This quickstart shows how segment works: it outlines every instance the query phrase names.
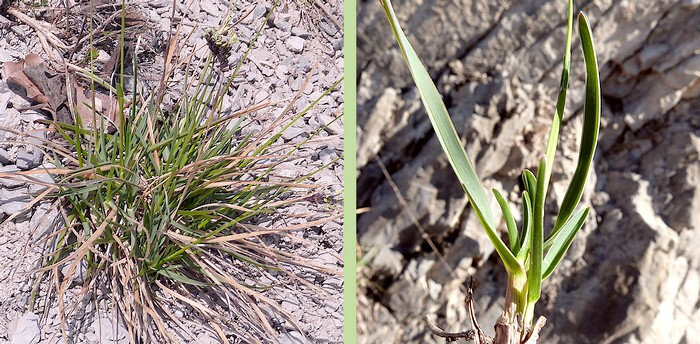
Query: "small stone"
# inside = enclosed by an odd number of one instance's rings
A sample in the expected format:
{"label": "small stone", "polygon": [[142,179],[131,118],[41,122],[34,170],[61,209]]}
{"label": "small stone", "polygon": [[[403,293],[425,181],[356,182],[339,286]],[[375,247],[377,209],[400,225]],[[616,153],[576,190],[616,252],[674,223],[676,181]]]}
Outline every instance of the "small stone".
{"label": "small stone", "polygon": [[23,170],[27,170],[32,169],[42,164],[43,156],[42,154],[37,148],[30,152],[26,147],[21,147],[18,152],[16,164],[19,169]]}
{"label": "small stone", "polygon": [[[46,190],[49,186],[42,184],[29,182],[28,192],[33,195],[40,193]],[[47,172],[35,175],[31,177],[41,182],[48,184],[54,183],[52,176]],[[39,169],[50,169],[55,167],[52,163],[47,163],[40,166]]]}
{"label": "small stone", "polygon": [[0,48],[0,62],[4,62],[13,61],[14,59],[11,55],[9,51],[3,48]]}
{"label": "small stone", "polygon": [[306,30],[303,28],[299,27],[295,27],[291,29],[291,32],[294,37],[295,36],[302,38],[306,38],[310,37],[310,33]]}
{"label": "small stone", "polygon": [[299,170],[297,166],[290,162],[286,162],[281,164],[280,163],[277,175],[282,178],[292,179],[296,178],[300,175]]}
{"label": "small stone", "polygon": [[333,36],[338,32],[338,30],[335,25],[333,25],[329,24],[324,21],[321,21],[318,26],[330,36],[332,37]]}
{"label": "small stone", "polygon": [[274,26],[279,29],[286,32],[293,30],[291,22],[289,20],[288,16],[278,16],[274,19],[273,24]]}
{"label": "small stone", "polygon": [[25,208],[29,202],[14,201],[3,203],[0,207],[0,213],[3,217],[6,216],[10,216],[15,215],[14,218],[16,222],[23,222],[27,220],[31,217],[31,212],[27,211],[30,210]]}
{"label": "small stone", "polygon": [[216,336],[209,332],[205,332],[205,333],[201,335],[196,339],[196,343],[199,344],[217,344],[222,342]]}
{"label": "small stone", "polygon": [[312,63],[308,58],[303,55],[300,55],[298,61],[298,67],[305,73],[306,73],[310,72],[312,67]]}
{"label": "small stone", "polygon": [[286,45],[289,50],[295,53],[300,53],[302,52],[304,48],[305,40],[299,37],[295,36],[290,36],[285,42]]}
{"label": "small stone", "polygon": [[98,343],[98,339],[96,334],[94,332],[90,332],[86,334],[85,335],[85,340],[89,343],[91,344],[96,343],[94,344]]}
{"label": "small stone", "polygon": [[187,2],[187,5],[184,7],[179,9],[183,10],[186,15],[191,18],[198,15],[200,11],[200,1],[194,1],[192,2]]}
{"label": "small stone", "polygon": [[286,130],[282,133],[282,137],[287,141],[292,139],[306,132],[303,128],[294,127],[292,126]]}
{"label": "small stone", "polygon": [[301,87],[304,81],[304,78],[301,76],[297,78],[290,78],[292,79],[289,83],[290,86],[293,91],[298,91]]}
{"label": "small stone", "polygon": [[292,302],[289,300],[283,300],[281,304],[281,307],[287,311],[291,313],[294,313],[299,310],[300,307],[298,303]]}
{"label": "small stone", "polygon": [[153,0],[148,3],[153,7],[158,8],[163,8],[168,6],[171,2],[172,1],[166,0]]}
{"label": "small stone", "polygon": [[[74,285],[81,285],[84,281],[87,273],[87,269],[86,264],[82,259],[75,269],[71,277],[72,279],[71,283]],[[64,278],[68,275],[72,262],[68,262],[61,268],[61,273]]]}
{"label": "small stone", "polygon": [[266,99],[270,97],[269,96],[268,92],[265,91],[265,89],[262,89],[256,93],[254,97],[254,101],[256,104],[260,103]]}
{"label": "small stone", "polygon": [[219,8],[211,1],[201,1],[200,3],[201,9],[213,16],[219,16],[220,12]]}
{"label": "small stone", "polygon": [[[5,177],[0,177],[0,184],[5,188],[9,189],[13,189],[18,187],[24,184],[24,182],[17,178]],[[10,173],[15,172],[20,170],[16,166],[12,165],[9,165],[0,167],[0,174],[6,173]]]}
{"label": "small stone", "polygon": [[325,164],[329,163],[338,156],[334,149],[324,148],[319,153],[319,159]]}
{"label": "small stone", "polygon": [[10,190],[8,189],[0,189],[0,208],[6,204],[14,202],[18,202],[27,203],[29,200],[29,196],[25,188],[19,188]]}
{"label": "small stone", "polygon": [[98,342],[103,343],[109,343],[126,344],[129,342],[127,330],[119,324],[115,325],[111,319],[107,318],[99,318],[94,321],[93,326],[94,332],[98,338]]}
{"label": "small stone", "polygon": [[100,50],[99,49],[97,59],[96,57],[95,62],[97,62],[103,64],[107,63],[109,61],[110,57],[110,56],[107,52],[103,50]]}
{"label": "small stone", "polygon": [[276,72],[278,75],[278,77],[286,75],[289,73],[289,68],[285,65],[281,65],[281,64],[276,66]]}
{"label": "small stone", "polygon": [[[20,95],[23,91],[13,84],[13,85],[9,86],[9,89],[12,90],[11,96],[8,101],[12,104],[12,110],[17,111],[16,109],[23,108],[27,108],[32,105],[29,100],[25,99],[24,97]],[[7,112],[3,115],[7,117]],[[8,110],[5,112],[9,111],[9,108]]]}
{"label": "small stone", "polygon": [[3,166],[12,165],[15,163],[15,159],[13,159],[11,154],[6,149],[2,148],[0,148],[0,164],[5,165]]}
{"label": "small stone", "polygon": [[11,323],[8,330],[10,340],[10,344],[37,344],[40,340],[40,330],[38,320],[38,316],[33,313],[29,312],[23,315]]}
{"label": "small stone", "polygon": [[332,43],[335,51],[342,51],[343,47],[344,47],[344,43],[343,39],[339,39],[341,38],[332,40]]}
{"label": "small stone", "polygon": [[292,330],[292,331],[287,332],[282,334],[280,339],[280,343],[285,344],[298,344],[305,343],[304,337],[300,332]]}

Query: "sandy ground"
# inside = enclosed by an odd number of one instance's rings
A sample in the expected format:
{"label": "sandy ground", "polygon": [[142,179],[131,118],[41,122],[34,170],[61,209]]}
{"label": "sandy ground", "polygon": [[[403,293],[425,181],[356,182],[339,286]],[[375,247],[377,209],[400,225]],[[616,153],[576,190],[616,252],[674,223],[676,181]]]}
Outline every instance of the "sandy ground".
{"label": "sandy ground", "polygon": [[[294,106],[295,111],[302,110],[342,76],[342,33],[338,25],[342,25],[342,2],[282,1],[264,30],[224,101],[224,111],[235,111],[267,99],[274,101],[289,98],[297,92],[309,72],[316,68],[309,83]],[[28,194],[36,185],[18,184],[6,179],[0,179],[0,318],[0,343],[14,342],[10,332],[20,333],[23,326],[39,326],[38,336],[29,339],[27,343],[61,343],[58,312],[55,302],[39,300],[35,319],[26,312],[33,281],[33,271],[38,267],[43,247],[37,244],[55,216],[47,204],[30,205]],[[305,281],[289,279],[282,285],[265,291],[265,295],[275,300],[296,319],[304,334],[300,333],[287,321],[277,318],[270,312],[271,322],[279,333],[279,340],[284,343],[334,343],[342,341],[342,275],[324,275],[289,267]],[[204,27],[217,25],[232,7],[234,19],[249,13],[234,29],[240,41],[233,48],[232,58],[241,56],[270,7],[270,1],[219,1],[195,2],[188,8],[180,1],[175,15],[181,19],[171,23],[172,2],[164,0],[133,3],[152,26],[153,30],[142,34],[155,42],[162,41],[168,30],[182,20],[184,29],[194,31],[181,53],[186,54],[207,44],[201,34]],[[74,330],[76,343],[126,343],[126,337],[111,330],[122,325],[111,322],[115,317],[112,298],[107,288],[100,286],[93,293],[92,301],[81,303],[73,297],[81,289],[77,285],[66,294],[68,302],[79,306],[68,327]],[[288,236],[271,243],[277,247],[335,271],[342,272],[342,220],[338,219],[322,226],[293,232]],[[320,199],[295,204],[280,210],[282,214],[269,219],[259,219],[260,225],[273,226],[292,225],[322,218],[341,212],[343,163],[339,160],[313,177],[312,181],[323,186]],[[320,132],[319,139],[306,145],[295,160],[288,162],[278,173],[283,179],[303,175],[342,155],[342,121],[337,121]],[[32,110],[24,110],[30,103],[9,89],[4,74],[0,80],[0,126],[22,131],[43,128],[37,121],[46,115]],[[31,52],[47,57],[34,31],[28,25],[12,23],[0,26],[0,64],[19,59]],[[299,142],[342,113],[342,89],[336,89],[282,136],[283,142]],[[13,135],[0,133],[0,152],[1,172],[37,168],[45,161],[28,144],[12,143]],[[157,43],[149,46],[156,54],[142,64],[145,79],[158,75],[162,60]],[[249,130],[262,127],[276,116],[287,103],[283,103],[257,115]],[[218,343],[214,333],[192,328],[200,343]],[[24,6],[23,12],[37,14],[38,18],[51,9],[52,1],[46,7]],[[31,208],[10,221],[6,219],[26,207]],[[188,321],[189,314],[183,309],[174,312]]]}

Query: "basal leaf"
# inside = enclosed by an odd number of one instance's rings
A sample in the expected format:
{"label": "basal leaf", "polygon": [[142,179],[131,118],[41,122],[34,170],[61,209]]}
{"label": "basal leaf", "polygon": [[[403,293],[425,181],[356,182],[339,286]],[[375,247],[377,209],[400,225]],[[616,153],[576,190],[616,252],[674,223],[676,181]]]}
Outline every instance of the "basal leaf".
{"label": "basal leaf", "polygon": [[407,65],[416,85],[432,125],[452,167],[455,172],[488,236],[494,245],[497,252],[509,271],[522,270],[522,266],[517,261],[506,245],[494,231],[495,224],[485,192],[471,162],[464,149],[444,104],[441,96],[427,71],[402,30],[389,0],[381,0],[384,10]]}

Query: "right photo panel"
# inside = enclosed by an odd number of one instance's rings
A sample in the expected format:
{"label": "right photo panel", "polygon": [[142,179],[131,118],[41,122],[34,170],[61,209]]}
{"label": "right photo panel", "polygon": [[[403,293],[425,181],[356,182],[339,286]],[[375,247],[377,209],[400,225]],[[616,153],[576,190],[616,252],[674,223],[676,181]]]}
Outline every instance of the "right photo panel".
{"label": "right photo panel", "polygon": [[564,343],[698,343],[700,333],[700,191],[700,4],[696,1],[582,1],[548,0],[504,1],[468,0],[455,1],[371,0],[357,3],[357,343],[443,343],[452,341],[503,344]]}

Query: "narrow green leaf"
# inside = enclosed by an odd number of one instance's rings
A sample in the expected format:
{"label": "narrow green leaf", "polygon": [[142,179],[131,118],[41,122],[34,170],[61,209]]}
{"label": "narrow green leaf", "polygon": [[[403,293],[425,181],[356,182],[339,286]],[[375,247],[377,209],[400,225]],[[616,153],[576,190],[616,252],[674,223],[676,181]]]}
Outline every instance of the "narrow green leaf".
{"label": "narrow green leaf", "polygon": [[[534,213],[534,221],[533,232],[531,237],[530,260],[530,268],[528,271],[528,301],[533,304],[538,300],[540,296],[542,277],[543,244],[544,211],[545,195],[545,183],[537,183],[537,194]],[[540,161],[538,171],[538,180],[543,180],[546,172],[546,161],[543,157]]]}
{"label": "narrow green leaf", "polygon": [[460,181],[473,199],[473,207],[478,207],[491,227],[495,227],[485,193],[477,176],[470,159],[468,158],[440,95],[429,74],[421,62],[401,28],[389,0],[382,1],[388,19],[419,92],[427,113],[445,153]]}
{"label": "narrow green leaf", "polygon": [[586,15],[582,12],[578,15],[579,30],[586,67],[586,87],[584,109],[584,116],[579,155],[576,169],[565,195],[552,232],[546,242],[545,247],[551,246],[561,228],[567,221],[580,201],[583,192],[595,151],[599,129],[600,115],[600,90],[598,69],[593,40],[590,27]]}
{"label": "narrow green leaf", "polygon": [[543,262],[543,270],[542,279],[544,280],[550,276],[560,262],[573,241],[578,232],[582,227],[591,208],[587,207],[587,208],[580,210],[573,216],[569,220],[562,228],[560,233],[556,238],[552,246],[548,251]]}
{"label": "narrow green leaf", "polygon": [[509,237],[509,241],[510,247],[512,252],[515,252],[515,248],[518,242],[518,230],[512,213],[508,204],[498,190],[494,188],[492,191],[496,198],[497,202],[498,202],[506,222]]}
{"label": "narrow green leaf", "polygon": [[488,236],[494,245],[497,252],[509,271],[519,270],[523,269],[508,248],[494,231],[495,224],[485,192],[471,162],[464,149],[440,95],[430,76],[402,30],[389,0],[382,0],[383,8],[408,67],[416,85],[429,118],[444,151],[483,226]]}
{"label": "narrow green leaf", "polygon": [[[534,316],[534,306],[539,299],[541,294],[542,272],[543,250],[543,232],[545,193],[546,183],[537,182],[536,201],[534,206],[532,236],[531,234],[529,253],[529,267],[527,271],[527,295],[524,318],[525,325],[528,326],[532,323]],[[544,174],[546,173],[546,157],[540,158],[537,180],[545,180]]]}
{"label": "narrow green leaf", "polygon": [[566,97],[568,86],[570,66],[570,58],[571,42],[573,27],[573,0],[568,0],[567,29],[565,49],[563,59],[563,65],[560,84],[560,90],[558,95],[556,108],[549,134],[546,150],[547,168],[543,179],[539,179],[548,185],[555,157],[559,133],[566,101]]}
{"label": "narrow green leaf", "polygon": [[532,207],[530,201],[530,196],[528,191],[523,191],[522,195],[523,213],[523,218],[521,234],[519,240],[518,246],[516,248],[516,258],[521,262],[525,260],[528,251],[530,247],[531,241],[531,237],[533,224],[532,215]]}
{"label": "narrow green leaf", "polygon": [[176,281],[186,284],[190,285],[204,287],[212,285],[210,284],[195,280],[173,270],[167,269],[158,270],[158,274]]}
{"label": "narrow green leaf", "polygon": [[523,172],[523,180],[527,191],[528,191],[530,198],[530,204],[534,206],[536,196],[537,184],[537,179],[531,171],[527,169],[526,168]]}

